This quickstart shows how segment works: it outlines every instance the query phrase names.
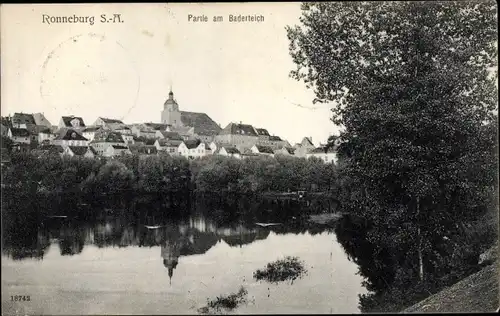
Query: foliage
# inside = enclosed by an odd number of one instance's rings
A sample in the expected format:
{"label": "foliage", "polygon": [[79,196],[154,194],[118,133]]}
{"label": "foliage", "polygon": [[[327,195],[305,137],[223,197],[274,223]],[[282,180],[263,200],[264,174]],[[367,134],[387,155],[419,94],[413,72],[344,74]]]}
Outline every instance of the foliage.
{"label": "foliage", "polygon": [[7,168],[2,180],[4,184],[16,186],[23,190],[31,186],[33,191],[54,192],[82,192],[89,195],[117,194],[129,191],[158,194],[162,193],[191,192],[216,194],[225,196],[229,194],[256,194],[267,191],[286,191],[304,189],[326,191],[338,190],[335,181],[336,167],[332,164],[325,164],[320,159],[310,158],[309,160],[292,157],[279,156],[275,158],[269,157],[258,157],[246,159],[240,159],[215,155],[193,160],[189,160],[179,156],[147,156],[127,155],[113,159],[95,159],[75,157],[61,157],[57,154],[47,153],[42,154],[15,152],[12,156],[12,164]]}
{"label": "foliage", "polygon": [[213,300],[208,301],[207,306],[199,309],[200,313],[209,313],[214,312],[219,313],[224,310],[228,310],[229,311],[234,309],[240,305],[246,303],[247,301],[246,297],[249,292],[242,286],[237,293],[233,293],[229,295],[222,295]]}
{"label": "foliage", "polygon": [[283,259],[280,259],[272,263],[268,263],[264,270],[259,269],[253,273],[256,280],[266,280],[269,282],[275,283],[284,281],[288,280],[292,280],[292,283],[296,279],[301,277],[307,273],[303,263],[296,257],[292,257],[288,256]]}
{"label": "foliage", "polygon": [[[420,298],[422,293],[469,273],[477,263],[480,251],[479,242],[483,237],[473,233],[475,224],[492,207],[491,198],[495,190],[498,165],[497,148],[497,110],[495,81],[497,52],[496,7],[494,2],[459,2],[304,3],[302,7],[301,25],[287,28],[291,55],[297,67],[290,75],[313,89],[316,95],[314,102],[333,103],[332,121],[343,127],[338,155],[344,159],[338,170],[341,201],[344,209],[366,221],[359,238],[371,255],[356,253],[357,258],[369,260],[371,267],[360,271],[367,279],[367,286],[376,293],[361,299],[362,309],[367,312],[375,305],[369,301],[391,293],[399,292],[406,303]],[[384,282],[380,282],[380,275],[385,275]]]}

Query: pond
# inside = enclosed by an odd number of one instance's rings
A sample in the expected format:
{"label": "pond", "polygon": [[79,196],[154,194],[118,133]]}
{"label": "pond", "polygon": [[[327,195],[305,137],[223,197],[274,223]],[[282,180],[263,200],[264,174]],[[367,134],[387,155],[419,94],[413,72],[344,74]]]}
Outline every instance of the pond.
{"label": "pond", "polygon": [[[257,314],[278,313],[358,313],[358,294],[366,293],[360,276],[356,274],[359,267],[348,259],[334,232],[326,227],[312,226],[302,222],[263,227],[254,224],[270,218],[253,217],[249,220],[240,218],[222,221],[211,218],[204,212],[195,210],[182,218],[160,218],[153,216],[127,216],[109,213],[91,218],[45,217],[25,222],[3,232],[2,275],[2,314],[195,314],[212,299],[225,294],[235,293],[243,286],[247,292],[247,302],[237,307],[231,313]],[[308,273],[292,282],[271,283],[254,280],[253,275],[256,270],[264,268],[268,263],[288,256],[298,257],[305,265]],[[11,301],[14,295],[29,296],[30,301]],[[4,223],[10,220],[4,216]]]}

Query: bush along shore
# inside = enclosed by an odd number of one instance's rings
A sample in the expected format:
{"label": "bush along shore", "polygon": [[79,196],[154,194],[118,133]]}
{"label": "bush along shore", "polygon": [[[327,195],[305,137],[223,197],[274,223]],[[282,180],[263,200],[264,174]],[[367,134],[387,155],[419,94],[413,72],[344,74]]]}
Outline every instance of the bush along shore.
{"label": "bush along shore", "polygon": [[29,153],[12,152],[11,163],[2,168],[2,187],[22,191],[26,193],[43,193],[50,194],[71,193],[86,194],[93,196],[132,193],[174,194],[180,192],[189,192],[219,194],[261,194],[265,192],[286,192],[304,189],[310,192],[336,192],[336,167],[332,164],[326,164],[318,159],[312,158],[308,159],[282,156],[272,157],[255,157],[244,159],[220,156],[209,156],[194,160],[190,160],[179,156],[140,156],[130,155],[109,159],[92,159],[76,157],[61,157],[56,154],[39,157]]}

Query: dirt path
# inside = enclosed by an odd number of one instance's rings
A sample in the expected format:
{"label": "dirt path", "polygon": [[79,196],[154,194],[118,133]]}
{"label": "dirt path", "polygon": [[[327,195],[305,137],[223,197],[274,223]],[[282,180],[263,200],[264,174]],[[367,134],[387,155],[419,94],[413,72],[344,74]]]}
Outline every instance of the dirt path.
{"label": "dirt path", "polygon": [[499,308],[499,267],[497,263],[488,266],[476,273],[441,291],[414,305],[403,311],[403,313],[442,312],[462,313],[493,312]]}

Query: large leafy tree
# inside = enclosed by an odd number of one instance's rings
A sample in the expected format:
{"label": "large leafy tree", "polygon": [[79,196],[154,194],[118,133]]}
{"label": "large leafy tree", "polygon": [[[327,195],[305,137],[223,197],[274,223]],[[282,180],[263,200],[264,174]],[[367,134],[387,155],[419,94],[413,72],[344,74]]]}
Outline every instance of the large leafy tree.
{"label": "large leafy tree", "polygon": [[[467,237],[467,224],[485,214],[488,197],[495,185],[496,160],[494,146],[498,140],[495,129],[497,104],[496,98],[497,56],[496,3],[488,1],[457,1],[453,2],[385,2],[303,3],[300,25],[287,28],[291,55],[297,67],[290,75],[315,91],[317,102],[332,104],[332,122],[342,126],[340,154],[344,159],[342,176],[350,186],[343,205],[353,213],[370,221],[370,228],[365,237],[375,246],[374,255],[383,251],[390,254],[390,263],[394,268],[378,291],[400,282],[400,286],[434,282],[464,263],[474,262],[478,250]],[[454,249],[452,261],[445,249]]]}

